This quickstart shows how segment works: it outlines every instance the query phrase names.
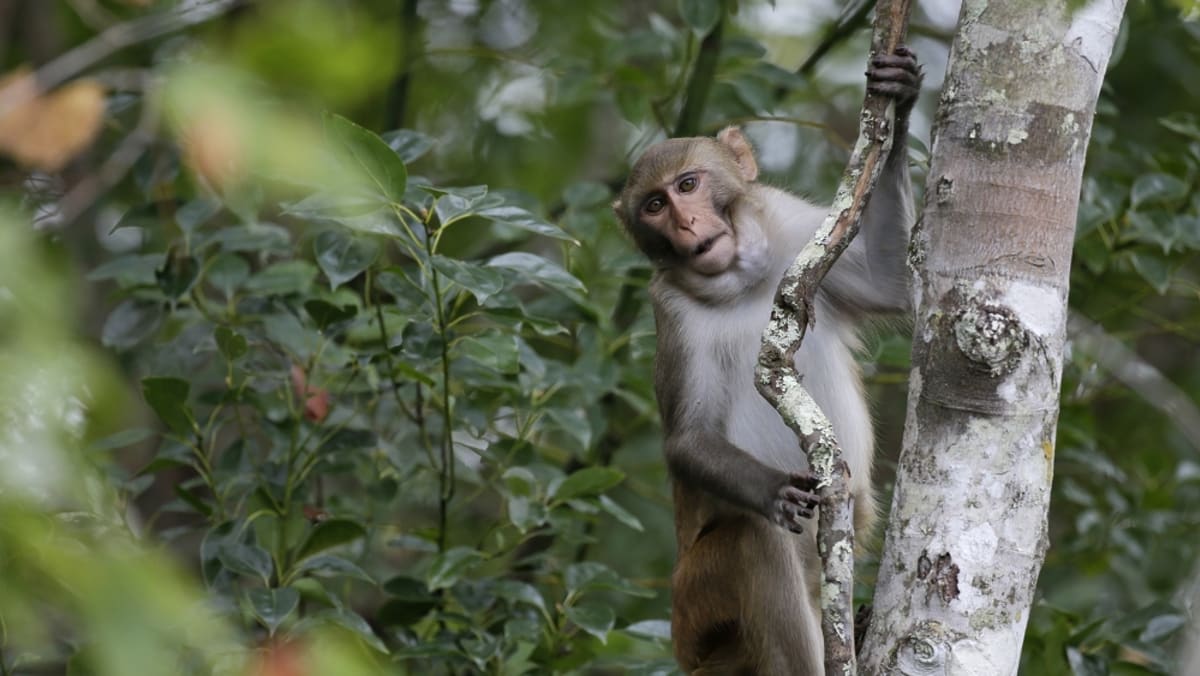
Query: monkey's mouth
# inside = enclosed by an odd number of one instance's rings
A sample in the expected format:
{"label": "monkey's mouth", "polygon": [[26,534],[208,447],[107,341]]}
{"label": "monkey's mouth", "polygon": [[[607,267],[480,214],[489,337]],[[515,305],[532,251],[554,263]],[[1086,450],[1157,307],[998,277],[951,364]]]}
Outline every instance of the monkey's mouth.
{"label": "monkey's mouth", "polygon": [[713,248],[714,244],[720,237],[724,236],[724,232],[720,234],[710,237],[699,243],[693,250],[693,256],[698,257],[702,256],[708,252]]}

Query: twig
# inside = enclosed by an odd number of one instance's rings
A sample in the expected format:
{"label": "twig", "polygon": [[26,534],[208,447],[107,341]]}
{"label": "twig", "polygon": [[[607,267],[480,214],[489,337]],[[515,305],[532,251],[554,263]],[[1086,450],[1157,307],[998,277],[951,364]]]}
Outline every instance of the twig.
{"label": "twig", "polygon": [[[822,561],[822,628],[826,674],[856,674],[852,605],[853,577],[853,501],[848,489],[849,472],[829,421],[804,389],[794,366],[794,356],[811,321],[817,286],[857,232],[863,212],[892,147],[895,109],[890,98],[868,92],[863,103],[858,140],[843,176],[829,215],[790,267],[781,282],[759,356],[755,385],[797,434],[818,479],[821,502],[817,538]],[[907,28],[911,0],[878,0],[871,52],[890,54],[900,44]]]}
{"label": "twig", "polygon": [[[141,114],[135,127],[117,146],[99,168],[76,184],[59,202],[58,227],[67,227],[90,208],[106,192],[122,180],[137,161],[156,139],[161,116],[157,97],[144,89]],[[142,81],[147,85],[150,79],[147,75]]]}
{"label": "twig", "polygon": [[21,93],[0,97],[0,117],[16,106],[64,83],[123,48],[159,37],[218,17],[244,0],[191,0],[181,4],[180,8],[150,15],[112,26],[88,41],[54,59],[37,70],[34,74],[35,88],[8,88],[9,92],[17,89]]}

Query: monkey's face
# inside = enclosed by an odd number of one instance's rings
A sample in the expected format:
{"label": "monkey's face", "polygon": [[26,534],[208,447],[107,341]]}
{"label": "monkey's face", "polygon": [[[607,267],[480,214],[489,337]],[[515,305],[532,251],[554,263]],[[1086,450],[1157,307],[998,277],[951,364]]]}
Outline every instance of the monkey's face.
{"label": "monkey's face", "polygon": [[680,263],[703,275],[717,275],[727,270],[734,262],[737,252],[736,234],[728,218],[725,207],[714,193],[711,174],[706,170],[685,171],[645,197],[639,208],[638,219],[641,225],[649,228],[667,240]]}
{"label": "monkey's face", "polygon": [[738,163],[737,155],[725,143],[711,139],[672,139],[650,148],[635,165],[621,198],[613,207],[643,252],[661,268],[685,268],[705,276],[721,275],[735,265],[738,255],[738,232],[730,216],[731,206],[747,191],[747,179]]}

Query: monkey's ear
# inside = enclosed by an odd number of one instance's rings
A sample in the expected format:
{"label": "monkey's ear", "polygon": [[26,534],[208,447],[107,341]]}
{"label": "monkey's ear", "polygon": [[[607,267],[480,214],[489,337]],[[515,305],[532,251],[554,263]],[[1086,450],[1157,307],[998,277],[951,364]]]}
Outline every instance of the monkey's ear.
{"label": "monkey's ear", "polygon": [[733,151],[736,163],[743,178],[750,182],[756,180],[758,173],[758,169],[751,145],[747,141],[739,128],[735,126],[730,126],[722,130],[717,136],[717,140]]}

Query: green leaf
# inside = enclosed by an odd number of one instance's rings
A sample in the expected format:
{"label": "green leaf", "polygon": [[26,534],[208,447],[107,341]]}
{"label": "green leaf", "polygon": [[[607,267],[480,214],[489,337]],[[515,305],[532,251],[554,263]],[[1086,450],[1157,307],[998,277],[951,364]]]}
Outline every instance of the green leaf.
{"label": "green leaf", "polygon": [[441,274],[473,295],[478,305],[483,305],[490,297],[504,289],[505,283],[504,275],[498,271],[487,267],[481,264],[448,258],[438,255],[433,255],[432,262],[434,268]]}
{"label": "green leaf", "polygon": [[503,225],[513,227],[556,239],[567,241],[577,245],[580,243],[560,228],[536,217],[528,211],[519,207],[507,205],[502,205],[480,210],[478,215]]}
{"label": "green leaf", "polygon": [[247,597],[255,615],[269,631],[272,636],[285,619],[297,609],[301,595],[298,590],[288,587],[282,588],[257,588],[247,591]]}
{"label": "green leaf", "polygon": [[497,580],[494,587],[494,591],[498,596],[511,602],[527,604],[540,610],[543,614],[547,613],[545,601],[540,592],[533,585],[515,580]]}
{"label": "green leaf", "polygon": [[231,253],[220,253],[209,262],[204,274],[206,281],[218,289],[227,299],[233,297],[236,291],[250,276],[250,266],[241,256]]}
{"label": "green leaf", "polygon": [[606,643],[608,635],[615,623],[615,614],[611,607],[597,603],[585,603],[565,608],[565,615],[569,620],[589,634],[599,639],[602,643]]}
{"label": "green leaf", "polygon": [[367,530],[357,522],[346,519],[330,519],[319,523],[312,530],[297,554],[297,559],[302,560],[328,549],[345,544],[365,536]]}
{"label": "green leaf", "polygon": [[97,267],[86,276],[89,281],[100,281],[112,279],[122,287],[139,286],[149,286],[156,283],[155,273],[160,265],[162,260],[161,252],[151,254],[130,254],[113,259]]}
{"label": "green leaf", "polygon": [[493,331],[482,334],[463,338],[454,344],[454,352],[485,368],[504,374],[517,374],[520,366],[518,358],[519,352],[516,336]]}
{"label": "green leaf", "polygon": [[1172,275],[1167,261],[1160,256],[1144,253],[1132,255],[1132,262],[1135,269],[1160,295],[1165,294],[1170,287]]}
{"label": "green leaf", "polygon": [[1166,638],[1187,624],[1187,618],[1180,614],[1164,614],[1153,618],[1147,623],[1138,640],[1144,643],[1156,643]]}
{"label": "green leaf", "polygon": [[512,252],[497,256],[488,261],[487,266],[514,271],[520,275],[519,282],[536,284],[564,292],[574,300],[587,291],[582,282],[558,265],[542,257],[526,252]]}
{"label": "green leaf", "polygon": [[551,491],[551,499],[560,502],[583,496],[599,494],[617,485],[623,480],[625,475],[619,470],[609,467],[589,467],[578,471],[568,476]]}
{"label": "green leaf", "polygon": [[487,185],[475,185],[462,187],[442,188],[422,187],[425,191],[433,194],[438,198],[434,209],[439,222],[445,227],[461,219],[474,214],[475,207],[481,203],[487,195],[488,189]]}
{"label": "green leaf", "polygon": [[1166,117],[1160,118],[1159,122],[1166,128],[1172,131],[1195,139],[1200,140],[1200,125],[1195,114],[1186,112],[1176,112]]}
{"label": "green leaf", "polygon": [[407,184],[407,170],[401,157],[380,137],[343,117],[327,113],[325,117],[325,132],[338,144],[343,152],[343,161],[353,169],[358,171],[370,193],[386,202],[398,204],[403,201]]}
{"label": "green leaf", "polygon": [[599,504],[602,509],[623,524],[639,532],[644,530],[643,526],[637,517],[622,507],[606,495],[599,496]]}
{"label": "green leaf", "polygon": [[306,625],[318,623],[332,623],[350,631],[375,650],[383,654],[389,654],[387,647],[374,632],[366,621],[359,614],[343,609],[329,609],[320,612],[305,620],[301,625]]}
{"label": "green leaf", "polygon": [[323,331],[332,325],[352,319],[357,313],[357,308],[353,305],[338,306],[320,299],[311,299],[304,303],[305,310]]}
{"label": "green leaf", "polygon": [[164,314],[161,305],[156,302],[128,299],[117,306],[107,318],[101,332],[101,341],[103,345],[119,350],[129,349],[137,345],[157,331],[163,322]]}
{"label": "green leaf", "polygon": [[714,28],[721,16],[722,9],[721,0],[679,0],[679,11],[681,16],[696,35],[705,35]]}
{"label": "green leaf", "polygon": [[143,427],[133,427],[91,442],[88,446],[88,450],[95,452],[119,449],[127,447],[140,442],[154,435],[154,431]]}
{"label": "green leaf", "polygon": [[537,479],[533,472],[524,467],[510,467],[500,476],[507,490],[512,496],[531,497],[535,495],[538,484]]}
{"label": "green leaf", "polygon": [[219,245],[222,250],[228,252],[247,252],[258,253],[270,251],[284,251],[291,245],[291,235],[284,227],[269,223],[252,223],[252,224],[227,227],[217,231],[208,241]]}
{"label": "green leaf", "polygon": [[318,234],[313,243],[314,252],[318,264],[330,281],[331,287],[335,289],[342,284],[355,278],[372,264],[379,255],[380,248],[376,240],[355,237],[341,230],[328,230]]}
{"label": "green leaf", "polygon": [[324,577],[346,577],[360,580],[373,585],[377,583],[369,574],[356,564],[346,559],[331,554],[320,554],[307,559],[300,563],[295,570],[299,573],[304,573]]}
{"label": "green leaf", "polygon": [[220,211],[222,206],[219,201],[206,198],[199,198],[186,203],[175,212],[175,219],[180,229],[189,234],[193,232],[201,225],[208,221]]}
{"label": "green leaf", "polygon": [[448,588],[454,585],[463,574],[484,558],[483,554],[474,548],[460,546],[448,550],[438,555],[432,563],[426,577],[426,584],[430,590]]}
{"label": "green leaf", "polygon": [[382,138],[391,149],[395,151],[406,164],[413,162],[427,153],[434,145],[433,139],[426,134],[408,129],[400,129],[382,134]]}
{"label": "green leaf", "polygon": [[670,641],[670,622],[666,620],[645,620],[628,625],[622,631],[639,638],[661,641]]}
{"label": "green leaf", "polygon": [[521,533],[526,533],[546,522],[547,518],[546,510],[544,505],[526,497],[512,496],[506,502],[507,511],[509,520]]}
{"label": "green leaf", "polygon": [[247,339],[227,326],[218,326],[214,332],[214,338],[220,352],[228,361],[232,362],[237,360],[244,356],[248,351]]}
{"label": "green leaf", "polygon": [[186,380],[170,377],[148,377],[141,380],[143,395],[148,404],[171,431],[182,436],[191,435],[195,430],[194,417],[187,403],[190,386]]}
{"label": "green leaf", "polygon": [[245,285],[246,290],[253,293],[268,295],[287,295],[295,293],[304,293],[309,289],[317,273],[317,269],[305,260],[290,260],[273,264],[250,278]]}
{"label": "green leaf", "polygon": [[1173,175],[1159,173],[1138,176],[1131,189],[1131,203],[1134,208],[1150,205],[1162,205],[1175,203],[1185,198],[1188,192],[1188,184]]}
{"label": "green leaf", "polygon": [[[182,485],[176,484],[173,488],[174,494],[198,513],[205,516],[211,516],[213,511],[211,506],[202,498],[189,489]],[[171,460],[159,458],[151,463],[152,465],[160,461],[171,462]],[[188,466],[195,469],[194,465],[188,464]],[[143,475],[147,470],[143,470]]]}
{"label": "green leaf", "polygon": [[268,552],[260,547],[232,542],[226,542],[217,547],[217,557],[226,568],[240,574],[255,577],[261,580],[264,584],[268,584],[274,569],[272,561]]}
{"label": "green leaf", "polygon": [[640,597],[651,598],[655,596],[654,592],[633,584],[602,563],[589,561],[570,564],[565,571],[564,578],[568,593],[576,594],[594,590],[610,590]]}

